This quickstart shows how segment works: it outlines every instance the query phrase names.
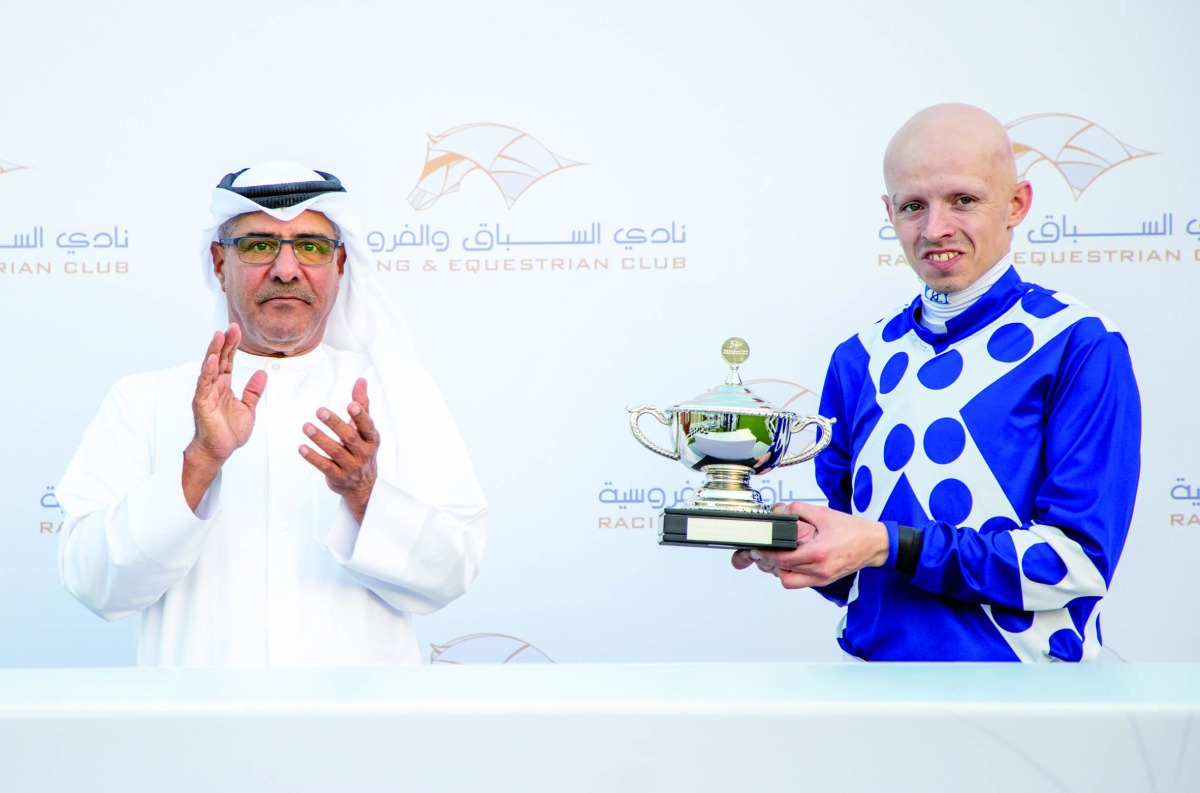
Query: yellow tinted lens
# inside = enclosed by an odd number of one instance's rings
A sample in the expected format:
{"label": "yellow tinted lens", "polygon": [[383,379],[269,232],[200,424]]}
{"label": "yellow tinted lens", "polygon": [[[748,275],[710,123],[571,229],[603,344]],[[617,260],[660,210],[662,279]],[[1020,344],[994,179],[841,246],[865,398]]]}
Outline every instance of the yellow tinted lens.
{"label": "yellow tinted lens", "polygon": [[328,263],[331,259],[334,248],[334,241],[322,238],[295,239],[293,246],[297,259],[307,264],[321,264]]}
{"label": "yellow tinted lens", "polygon": [[272,238],[258,238],[242,238],[237,242],[237,246],[241,260],[248,263],[264,263],[273,261],[277,256],[280,245],[279,240]]}

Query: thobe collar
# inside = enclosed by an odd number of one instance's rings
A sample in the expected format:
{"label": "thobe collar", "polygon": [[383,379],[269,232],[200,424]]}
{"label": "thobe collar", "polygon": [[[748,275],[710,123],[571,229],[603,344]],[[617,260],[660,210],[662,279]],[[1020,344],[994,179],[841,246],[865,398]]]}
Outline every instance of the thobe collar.
{"label": "thobe collar", "polygon": [[305,353],[295,355],[279,357],[257,355],[239,350],[236,354],[234,360],[235,368],[247,368],[252,371],[259,370],[265,371],[270,375],[274,373],[294,373],[320,366],[328,360],[328,354],[324,344],[318,344],[315,348]]}

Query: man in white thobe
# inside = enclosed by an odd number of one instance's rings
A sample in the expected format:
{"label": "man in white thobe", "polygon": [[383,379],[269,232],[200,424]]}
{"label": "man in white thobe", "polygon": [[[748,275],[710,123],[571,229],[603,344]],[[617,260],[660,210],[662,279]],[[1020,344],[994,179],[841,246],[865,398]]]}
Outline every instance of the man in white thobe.
{"label": "man in white thobe", "polygon": [[187,666],[348,665],[415,663],[420,661],[410,614],[432,612],[464,593],[476,574],[485,539],[486,507],[467,454],[440,394],[415,357],[402,322],[371,280],[367,250],[337,178],[288,163],[270,163],[227,175],[213,192],[213,224],[203,235],[204,274],[216,297],[216,331],[200,364],[127,377],[114,385],[55,492],[67,514],[60,540],[60,575],[68,591],[106,620],[140,614],[139,665]]}

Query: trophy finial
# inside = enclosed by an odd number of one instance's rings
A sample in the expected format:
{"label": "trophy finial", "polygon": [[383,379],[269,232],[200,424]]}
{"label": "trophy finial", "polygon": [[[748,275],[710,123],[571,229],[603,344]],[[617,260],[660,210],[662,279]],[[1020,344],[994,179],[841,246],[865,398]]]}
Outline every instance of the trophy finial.
{"label": "trophy finial", "polygon": [[741,385],[742,381],[737,368],[749,357],[749,348],[745,340],[738,337],[731,337],[724,342],[721,352],[722,358],[732,367],[726,381],[726,385]]}

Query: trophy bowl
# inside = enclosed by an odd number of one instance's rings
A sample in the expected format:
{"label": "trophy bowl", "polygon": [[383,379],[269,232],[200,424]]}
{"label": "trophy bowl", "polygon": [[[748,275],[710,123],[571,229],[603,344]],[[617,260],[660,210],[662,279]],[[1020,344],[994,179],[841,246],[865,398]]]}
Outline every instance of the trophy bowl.
{"label": "trophy bowl", "polygon": [[[833,420],[818,415],[802,416],[775,408],[744,386],[737,368],[748,358],[748,345],[737,337],[726,340],[721,354],[731,368],[725,383],[709,390],[690,401],[663,410],[651,405],[627,407],[631,430],[638,441],[652,451],[704,474],[705,480],[692,499],[680,507],[664,510],[660,543],[736,547],[796,547],[796,517],[771,513],[758,491],[751,487],[751,477],[812,459],[831,442]],[[672,448],[664,448],[648,438],[638,423],[645,413],[671,428]],[[810,425],[820,429],[815,441],[797,453],[787,454],[792,436]]]}

